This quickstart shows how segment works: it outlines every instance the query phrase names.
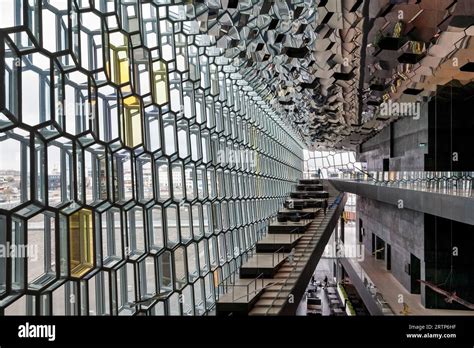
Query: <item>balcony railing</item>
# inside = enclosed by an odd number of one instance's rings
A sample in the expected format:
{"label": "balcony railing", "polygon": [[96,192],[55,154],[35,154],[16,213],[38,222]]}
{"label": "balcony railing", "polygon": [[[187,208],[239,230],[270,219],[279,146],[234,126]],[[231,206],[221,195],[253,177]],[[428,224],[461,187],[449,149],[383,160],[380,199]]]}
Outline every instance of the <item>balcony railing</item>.
{"label": "balcony railing", "polygon": [[367,171],[358,170],[347,172],[339,172],[338,176],[332,179],[348,180],[367,183],[377,185],[402,188],[414,190],[429,191],[468,197],[472,197],[473,193],[473,188],[474,172],[444,171]]}

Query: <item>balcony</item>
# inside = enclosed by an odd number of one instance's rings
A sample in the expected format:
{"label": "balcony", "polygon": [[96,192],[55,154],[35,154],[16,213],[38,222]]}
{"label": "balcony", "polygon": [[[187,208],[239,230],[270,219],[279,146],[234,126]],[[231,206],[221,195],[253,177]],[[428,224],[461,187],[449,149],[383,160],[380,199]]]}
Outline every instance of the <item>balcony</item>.
{"label": "balcony", "polygon": [[401,209],[409,209],[473,225],[474,219],[472,212],[474,208],[474,200],[472,186],[474,172],[361,172],[359,173],[344,173],[337,178],[333,178],[329,180],[338,190],[353,193],[363,197],[397,206]]}

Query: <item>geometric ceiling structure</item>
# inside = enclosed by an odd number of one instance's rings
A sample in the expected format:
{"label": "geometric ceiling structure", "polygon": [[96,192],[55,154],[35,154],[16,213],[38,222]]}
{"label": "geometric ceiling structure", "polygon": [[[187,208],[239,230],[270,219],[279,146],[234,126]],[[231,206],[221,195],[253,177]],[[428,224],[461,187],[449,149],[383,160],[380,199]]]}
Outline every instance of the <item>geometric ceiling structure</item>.
{"label": "geometric ceiling structure", "polygon": [[474,2],[467,0],[411,1],[396,1],[380,0],[371,2],[369,17],[370,25],[367,34],[367,49],[363,63],[364,69],[363,95],[361,95],[361,126],[357,135],[351,137],[350,142],[354,144],[374,134],[397,117],[381,116],[379,111],[382,102],[390,101],[412,102],[426,100],[434,96],[439,88],[453,81],[455,85],[466,85],[474,82],[474,73],[468,62],[474,61]]}
{"label": "geometric ceiling structure", "polygon": [[474,80],[474,74],[468,63],[474,60],[473,41],[474,5],[468,0],[379,0],[375,1],[351,0],[314,0],[310,1],[207,1],[203,4],[194,4],[202,30],[207,29],[209,34],[214,36],[217,47],[225,49],[224,57],[237,74],[277,111],[284,123],[301,135],[309,149],[341,148],[352,149],[396,118],[380,116],[380,104],[386,101],[414,101],[433,96],[437,87],[454,80],[463,85]]}
{"label": "geometric ceiling structure", "polygon": [[329,1],[316,1],[260,1],[256,2],[244,1],[227,1],[206,2],[210,9],[202,15],[202,26],[207,25],[209,34],[216,36],[217,46],[226,48],[225,58],[233,58],[232,66],[239,68],[239,74],[277,110],[281,113],[289,126],[295,127],[305,140],[306,144],[311,146],[316,142],[329,146],[337,144],[346,136],[350,135],[352,126],[358,124],[358,98],[360,48],[363,21],[360,0]]}

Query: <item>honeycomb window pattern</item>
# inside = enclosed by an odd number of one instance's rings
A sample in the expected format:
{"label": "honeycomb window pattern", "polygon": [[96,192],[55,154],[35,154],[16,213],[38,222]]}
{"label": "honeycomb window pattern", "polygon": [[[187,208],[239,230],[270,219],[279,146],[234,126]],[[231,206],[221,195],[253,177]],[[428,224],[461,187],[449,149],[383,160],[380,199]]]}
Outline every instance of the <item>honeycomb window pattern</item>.
{"label": "honeycomb window pattern", "polygon": [[320,177],[326,179],[339,176],[345,172],[355,172],[364,170],[364,164],[356,161],[355,152],[351,151],[336,151],[332,150],[328,151],[321,150],[316,150],[312,151],[304,150],[304,176],[310,178],[314,175],[320,175]]}
{"label": "honeycomb window pattern", "polygon": [[215,288],[227,276],[238,269],[245,255],[253,246],[303,170],[302,142],[283,125],[282,116],[268,101],[268,92],[245,81],[238,58],[219,46],[215,31],[207,29],[208,4],[172,1],[104,0],[0,0],[0,7],[0,93],[0,243],[17,253],[0,255],[0,315],[205,315],[215,306]]}

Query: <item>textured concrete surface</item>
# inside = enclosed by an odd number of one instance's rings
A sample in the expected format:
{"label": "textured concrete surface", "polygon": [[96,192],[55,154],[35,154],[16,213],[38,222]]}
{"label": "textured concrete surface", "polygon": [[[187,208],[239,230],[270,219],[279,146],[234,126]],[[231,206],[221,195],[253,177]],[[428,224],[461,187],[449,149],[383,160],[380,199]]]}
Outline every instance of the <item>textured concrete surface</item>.
{"label": "textured concrete surface", "polygon": [[412,117],[403,117],[393,123],[393,153],[390,155],[390,140],[391,134],[390,125],[386,126],[377,134],[362,144],[357,154],[357,160],[363,162],[367,162],[367,170],[383,170],[383,158],[390,158],[390,170],[406,170],[411,171],[424,170],[425,163],[424,159],[429,147],[421,147],[420,144],[428,144],[428,105],[424,102],[421,106],[421,114],[420,118],[416,120]]}
{"label": "textured concrete surface", "polygon": [[372,238],[371,234],[373,233],[391,245],[391,271],[394,277],[410,292],[410,276],[405,271],[405,265],[410,263],[410,252],[421,260],[424,260],[424,214],[419,212],[407,209],[399,209],[395,206],[358,196],[357,199],[357,208],[358,218],[362,220],[365,231],[365,236],[363,242],[366,249],[372,254]]}

